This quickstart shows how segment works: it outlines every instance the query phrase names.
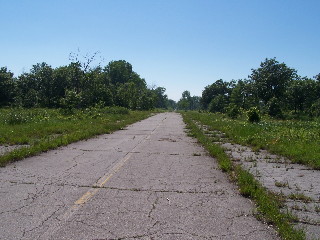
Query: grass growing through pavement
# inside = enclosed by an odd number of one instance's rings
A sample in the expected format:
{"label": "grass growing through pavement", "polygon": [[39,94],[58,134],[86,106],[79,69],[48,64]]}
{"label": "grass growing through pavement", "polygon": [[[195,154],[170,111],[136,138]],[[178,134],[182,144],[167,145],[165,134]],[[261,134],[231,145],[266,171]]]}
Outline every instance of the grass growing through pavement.
{"label": "grass growing through pavement", "polygon": [[281,203],[277,196],[268,192],[250,173],[238,166],[233,166],[232,162],[224,151],[219,145],[212,143],[208,137],[200,130],[193,120],[200,121],[201,123],[213,127],[207,122],[202,122],[200,117],[194,117],[200,113],[188,112],[181,113],[182,114],[190,135],[197,138],[200,143],[207,149],[211,156],[215,157],[218,161],[219,166],[223,171],[228,173],[236,182],[239,186],[240,192],[243,196],[253,199],[257,206],[258,213],[257,217],[269,224],[274,225],[282,239],[301,240],[305,239],[305,233],[302,231],[294,229],[291,223],[296,219],[289,213],[285,214],[280,211]]}
{"label": "grass growing through pavement", "polygon": [[150,116],[150,112],[134,111],[129,111],[126,109],[117,107],[115,108],[93,108],[81,110],[77,110],[66,113],[56,109],[0,109],[0,145],[29,145],[29,147],[24,147],[0,156],[0,166],[4,167],[7,163],[19,160],[25,157],[35,155],[41,152],[56,148],[77,141],[89,138],[96,135],[111,132],[122,128],[127,125],[143,119]]}
{"label": "grass growing through pavement", "polygon": [[293,162],[307,165],[312,167],[315,169],[320,169],[320,121],[316,121],[278,120],[266,119],[257,124],[248,123],[246,119],[235,120],[225,117],[225,115],[208,113],[189,112],[188,115],[197,121],[201,121],[203,124],[208,125],[214,129],[224,132],[227,136],[235,142],[242,145],[250,145],[257,149],[267,149],[274,153],[288,157]]}

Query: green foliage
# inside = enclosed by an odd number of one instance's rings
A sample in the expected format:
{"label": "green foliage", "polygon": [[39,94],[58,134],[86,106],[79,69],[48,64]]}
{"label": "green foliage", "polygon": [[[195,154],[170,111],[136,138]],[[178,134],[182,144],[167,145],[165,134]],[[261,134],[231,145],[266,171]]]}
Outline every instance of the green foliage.
{"label": "green foliage", "polygon": [[72,110],[70,109],[80,108],[82,101],[82,97],[81,93],[77,93],[76,91],[72,90],[66,90],[66,92],[65,97],[61,99],[61,107],[67,109]]}
{"label": "green foliage", "polygon": [[30,117],[27,113],[26,115],[25,112],[18,109],[15,109],[9,113],[7,117],[4,121],[10,125],[20,124],[28,122],[28,121]]}
{"label": "green foliage", "polygon": [[173,107],[176,102],[170,102],[165,94],[165,88],[161,87],[154,89],[148,89],[145,80],[133,71],[131,64],[123,60],[116,61],[112,61],[105,67],[97,66],[95,67],[91,66],[97,53],[92,56],[86,55],[84,61],[79,60],[79,54],[72,54],[71,58],[72,62],[66,66],[59,67],[55,69],[45,63],[39,63],[33,66],[30,71],[22,74],[16,79],[13,78],[13,74],[5,68],[0,68],[0,106],[6,106],[11,105],[28,108],[42,107],[53,108],[63,108],[66,115],[72,113],[74,109],[87,108],[102,102],[104,106],[118,106],[127,108],[133,110],[146,110],[156,108],[168,108],[170,103]]}
{"label": "green foliage", "polygon": [[281,108],[279,99],[275,98],[272,98],[268,103],[268,112],[269,116],[274,117],[281,119],[283,118],[283,113]]}
{"label": "green foliage", "polygon": [[107,107],[102,109],[103,113],[108,114],[122,114],[126,115],[130,114],[130,113],[129,109],[122,107]]}
{"label": "green foliage", "polygon": [[247,117],[249,122],[252,123],[256,123],[260,122],[260,115],[259,110],[255,107],[250,108],[247,112]]}
{"label": "green foliage", "polygon": [[13,75],[14,74],[9,71],[8,71],[6,67],[2,67],[1,69],[0,67],[0,106],[8,106],[13,101],[15,94],[15,87]]}
{"label": "green foliage", "polygon": [[190,92],[186,90],[182,93],[182,97],[180,99],[177,103],[177,108],[180,110],[199,110],[200,108],[200,97],[196,96],[191,97],[191,96]]}
{"label": "green foliage", "polygon": [[279,63],[275,58],[270,59],[265,59],[265,61],[260,64],[260,68],[256,69],[252,69],[252,73],[250,77],[256,87],[257,95],[266,103],[273,97],[280,99],[283,97],[287,87],[289,83],[297,78],[296,70],[291,68],[287,67],[285,63]]}
{"label": "green foliage", "polygon": [[238,105],[230,104],[227,111],[227,114],[230,118],[235,119],[241,114],[241,110],[240,107],[236,106]]}
{"label": "green foliage", "polygon": [[251,145],[258,149],[267,149],[271,152],[288,157],[293,162],[307,165],[316,169],[320,169],[320,134],[320,124],[319,120],[310,121],[286,120],[279,120],[263,118],[258,124],[249,124],[246,119],[239,118],[235,120],[226,118],[226,116],[222,114],[208,114],[204,113],[198,114],[192,112],[187,114],[192,114],[193,119],[203,122],[203,124],[209,125],[213,128],[223,132],[236,143],[243,145]]}
{"label": "green foliage", "polygon": [[148,117],[151,112],[135,111],[130,111],[122,107],[102,107],[98,105],[90,108],[75,110],[67,115],[63,114],[57,109],[0,109],[0,144],[13,145],[20,145],[22,144],[30,146],[16,150],[5,155],[0,156],[0,166],[4,166],[9,162],[19,160],[25,157],[34,155],[42,151],[46,151],[52,149],[65,145],[75,141],[86,139],[98,134],[107,133],[120,129],[127,125]]}
{"label": "green foliage", "polygon": [[[239,165],[234,167],[228,156],[224,151],[222,147],[217,144],[214,144],[200,129],[195,123],[196,121],[209,127],[215,130],[216,122],[215,116],[216,117],[220,115],[205,114],[201,114],[194,112],[190,112],[186,113],[183,113],[183,118],[191,132],[191,135],[197,138],[200,143],[209,151],[210,155],[216,157],[220,168],[224,171],[228,173],[231,178],[235,180],[239,187],[240,193],[244,196],[252,199],[257,205],[258,214],[257,217],[270,224],[275,225],[276,229],[281,237],[285,239],[305,240],[305,233],[301,230],[297,230],[291,225],[292,219],[290,214],[281,213],[279,200],[275,198],[273,194],[268,192],[249,172],[243,169]],[[227,128],[226,124],[224,121],[223,125]]]}
{"label": "green foliage", "polygon": [[230,83],[225,82],[221,79],[218,80],[212,84],[206,87],[202,93],[201,102],[203,109],[207,109],[214,98],[218,96],[224,96],[228,97],[230,95],[231,91],[230,87]]}
{"label": "green foliage", "polygon": [[319,99],[314,103],[313,103],[310,110],[310,114],[315,117],[320,117],[320,99]]}
{"label": "green foliage", "polygon": [[208,110],[213,113],[217,112],[224,113],[226,109],[225,109],[227,105],[227,101],[228,101],[226,96],[222,95],[217,95],[219,96],[214,97],[211,101],[209,105]]}

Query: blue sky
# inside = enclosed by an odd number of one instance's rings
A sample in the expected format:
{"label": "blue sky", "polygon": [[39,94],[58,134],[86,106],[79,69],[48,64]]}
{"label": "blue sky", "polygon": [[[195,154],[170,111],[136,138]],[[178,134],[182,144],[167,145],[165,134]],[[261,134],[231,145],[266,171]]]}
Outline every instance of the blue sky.
{"label": "blue sky", "polygon": [[135,71],[151,85],[161,86],[167,89],[166,93],[170,99],[178,100],[184,90],[189,90],[191,94],[200,96],[204,87],[221,78],[226,81],[247,78],[253,68],[259,67],[260,62],[267,58],[276,57],[279,62],[284,62],[290,67],[297,69],[299,75],[313,77],[320,72],[320,0],[314,0],[218,0],[85,0],[0,0],[0,20],[1,24],[0,39],[0,67],[7,66],[16,76],[29,69],[36,63],[45,62],[55,68],[69,63],[69,52],[76,52],[78,47],[83,54],[99,51],[104,60],[102,65],[106,65],[109,61],[122,59],[131,63]]}

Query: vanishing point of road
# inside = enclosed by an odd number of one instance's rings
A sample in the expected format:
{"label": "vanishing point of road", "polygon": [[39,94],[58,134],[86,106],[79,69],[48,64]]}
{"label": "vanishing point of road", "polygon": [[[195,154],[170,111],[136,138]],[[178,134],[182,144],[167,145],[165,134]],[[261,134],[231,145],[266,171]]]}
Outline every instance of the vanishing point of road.
{"label": "vanishing point of road", "polygon": [[12,240],[19,239],[48,239],[57,240],[64,239],[85,240],[102,239],[220,239],[278,239],[274,230],[256,219],[253,215],[253,203],[241,196],[236,188],[218,168],[215,159],[208,156],[203,148],[197,144],[196,140],[187,136],[181,116],[176,113],[161,113],[127,127],[112,134],[101,135],[92,139],[71,144],[67,146],[16,162],[0,169],[0,194],[1,198],[0,209],[0,239]]}

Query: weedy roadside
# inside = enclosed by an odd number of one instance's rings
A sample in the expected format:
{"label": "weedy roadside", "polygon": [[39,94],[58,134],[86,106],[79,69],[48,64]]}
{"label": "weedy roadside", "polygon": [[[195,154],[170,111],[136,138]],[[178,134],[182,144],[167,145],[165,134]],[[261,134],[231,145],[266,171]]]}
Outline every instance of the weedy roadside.
{"label": "weedy roadside", "polygon": [[100,134],[110,133],[123,128],[128,125],[146,118],[153,112],[147,111],[129,111],[128,109],[117,107],[110,107],[108,108],[90,108],[79,110],[74,110],[67,112],[57,109],[0,109],[0,146],[3,150],[0,155],[0,166],[2,167],[11,162],[19,160],[29,156],[33,156],[42,152],[46,151],[78,141],[87,139]]}
{"label": "weedy roadside", "polygon": [[289,212],[285,213],[281,211],[282,201],[281,196],[267,191],[255,178],[250,172],[244,169],[239,165],[234,164],[223,148],[218,144],[214,143],[204,131],[206,131],[197,126],[197,121],[199,121],[203,124],[209,125],[208,122],[202,122],[199,116],[195,115],[200,113],[190,112],[184,112],[182,115],[189,131],[189,135],[195,137],[208,151],[210,155],[216,158],[222,171],[226,172],[234,182],[238,185],[240,193],[244,196],[253,200],[257,207],[257,212],[256,217],[270,225],[274,226],[282,239],[292,239],[299,240],[306,239],[306,235],[302,230],[298,230],[293,227],[293,223],[297,219]]}

